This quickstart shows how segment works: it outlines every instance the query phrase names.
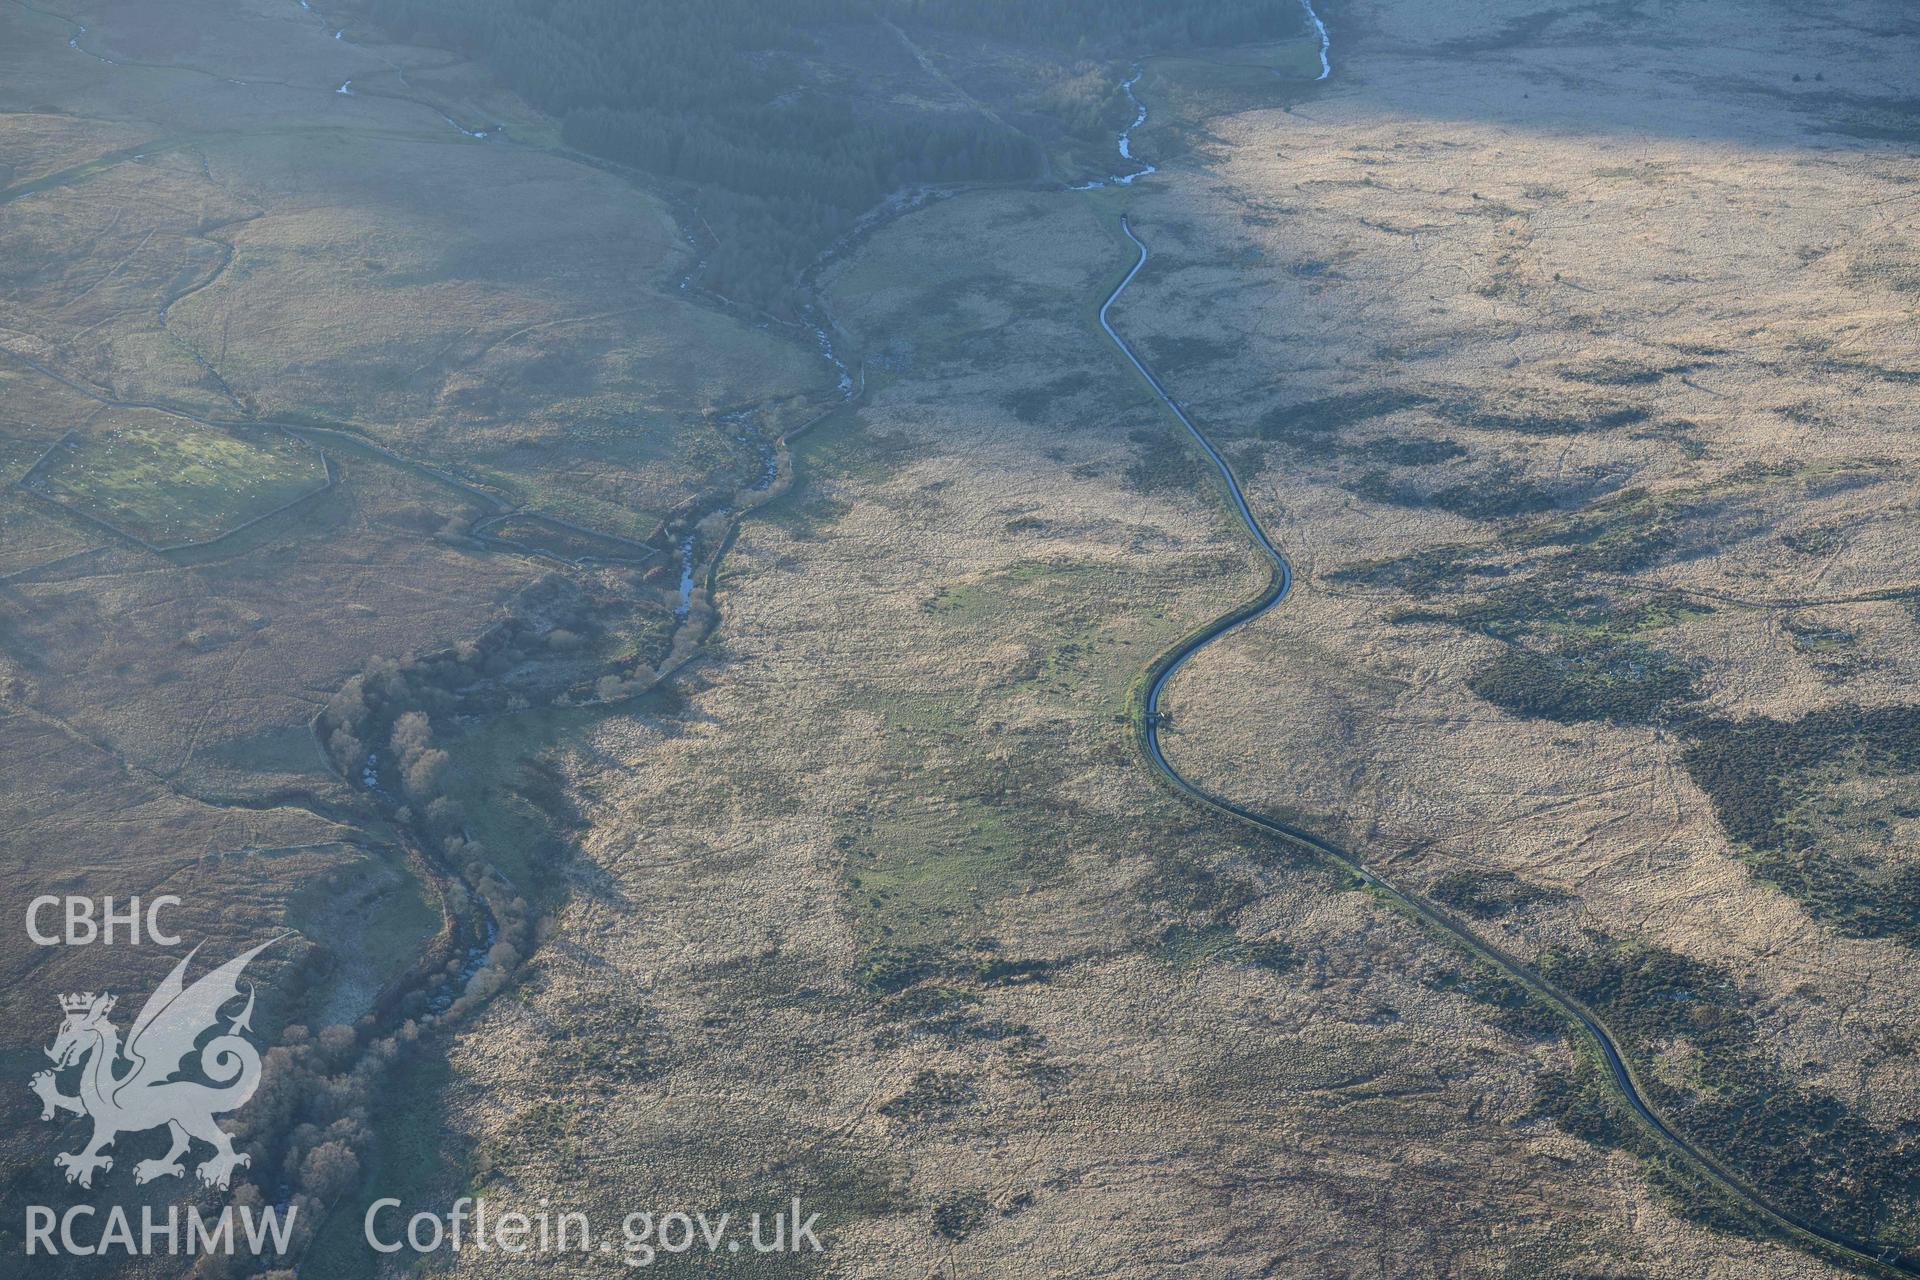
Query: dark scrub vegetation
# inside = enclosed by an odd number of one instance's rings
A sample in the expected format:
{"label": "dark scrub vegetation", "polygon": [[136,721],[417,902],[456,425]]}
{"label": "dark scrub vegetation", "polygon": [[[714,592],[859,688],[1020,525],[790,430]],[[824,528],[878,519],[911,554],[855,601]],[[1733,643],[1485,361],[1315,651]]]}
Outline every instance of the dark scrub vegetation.
{"label": "dark scrub vegetation", "polygon": [[1417,391],[1389,389],[1341,394],[1271,409],[1259,419],[1257,430],[1261,438],[1307,450],[1331,447],[1331,438],[1346,428],[1359,425],[1401,411],[1425,407],[1433,403],[1433,397]]}
{"label": "dark scrub vegetation", "polygon": [[[1476,519],[1491,519],[1539,513],[1565,504],[1565,495],[1559,491],[1533,482],[1509,467],[1496,465],[1477,475],[1469,475],[1452,483],[1429,486],[1410,479],[1397,478],[1381,470],[1370,471],[1345,486],[1357,496],[1381,504],[1412,508],[1431,508]],[[1392,450],[1380,450],[1396,463],[1402,455],[1410,460],[1399,465],[1417,465],[1459,456],[1465,450],[1448,441],[1409,440],[1377,443],[1402,446],[1405,452],[1397,457]]]}
{"label": "dark scrub vegetation", "polygon": [[1479,429],[1539,436],[1573,435],[1607,430],[1643,422],[1650,416],[1646,410],[1630,406],[1605,408],[1591,407],[1564,412],[1530,411],[1522,409],[1492,410],[1467,402],[1452,402],[1441,408],[1442,415],[1461,425]]}
{"label": "dark scrub vegetation", "polygon": [[[1701,717],[1695,671],[1649,642],[1658,631],[1712,610],[1674,594],[1629,592],[1590,576],[1599,571],[1630,572],[1689,552],[1713,527],[1742,526],[1727,497],[1699,490],[1654,493],[1631,488],[1579,513],[1513,531],[1507,543],[1546,555],[1533,572],[1451,609],[1424,605],[1399,611],[1394,621],[1446,624],[1507,642],[1468,682],[1476,693],[1511,713],[1559,722],[1664,723],[1682,727],[1691,742],[1682,758],[1741,854],[1760,876],[1797,900],[1814,918],[1845,933],[1920,945],[1920,869],[1890,861],[1883,852],[1902,839],[1897,825],[1920,814],[1920,706],[1831,707],[1792,721],[1762,717],[1738,722]],[[1403,589],[1433,599],[1507,571],[1475,562],[1473,549],[1456,545],[1354,566],[1329,576],[1335,581]],[[1789,615],[1782,626],[1817,669],[1830,673],[1853,659],[1850,634]],[[1728,490],[1781,477],[1779,469],[1752,469],[1721,482]]]}
{"label": "dark scrub vegetation", "polygon": [[1431,898],[1451,909],[1482,920],[1496,918],[1537,903],[1560,901],[1566,896],[1558,891],[1523,880],[1508,871],[1461,869],[1446,873],[1434,883],[1428,893]]}
{"label": "dark scrub vegetation", "polygon": [[[1758,874],[1798,900],[1813,917],[1854,936],[1894,938],[1910,946],[1920,946],[1920,866],[1888,866],[1873,850],[1891,838],[1891,822],[1910,815],[1911,800],[1900,800],[1897,783],[1920,771],[1920,706],[1897,705],[1869,709],[1848,705],[1818,710],[1792,722],[1763,717],[1742,721],[1711,720],[1693,726],[1693,743],[1681,757],[1692,778],[1710,798],[1720,822]],[[1858,779],[1881,779],[1897,784],[1892,801],[1849,809],[1839,798],[1840,783]]]}
{"label": "dark scrub vegetation", "polygon": [[[1330,582],[1380,588],[1395,588],[1422,596],[1458,590],[1471,579],[1502,578],[1511,572],[1505,567],[1484,562],[1476,548],[1451,545],[1425,549],[1405,556],[1365,561],[1331,572],[1326,576]],[[1423,609],[1398,617],[1395,621],[1451,621],[1451,616],[1439,616]]]}
{"label": "dark scrub vegetation", "polygon": [[1469,681],[1470,689],[1495,705],[1512,713],[1564,723],[1603,721],[1624,724],[1656,722],[1677,706],[1698,698],[1692,670],[1674,658],[1640,642],[1602,636],[1564,638],[1546,653],[1513,646],[1478,671]]}
{"label": "dark scrub vegetation", "polygon": [[1141,493],[1190,492],[1206,483],[1207,476],[1204,465],[1195,454],[1184,436],[1176,437],[1171,432],[1138,430],[1128,436],[1137,451],[1126,472],[1127,485]]}
{"label": "dark scrub vegetation", "polygon": [[[1909,1210],[1910,1188],[1920,1175],[1920,1135],[1878,1126],[1829,1093],[1805,1084],[1761,1041],[1745,998],[1728,972],[1664,948],[1604,941],[1582,951],[1551,949],[1540,961],[1541,971],[1604,1017],[1638,1065],[1642,1087],[1677,1129],[1718,1154],[1766,1198],[1867,1241],[1890,1241]],[[1648,1143],[1631,1119],[1616,1108],[1596,1068],[1570,1073],[1548,1073],[1539,1080],[1536,1110],[1588,1141],[1637,1151]],[[1686,1191],[1669,1180],[1686,1172],[1667,1165],[1669,1190]],[[1678,1195],[1689,1206],[1711,1207],[1696,1195]]]}
{"label": "dark scrub vegetation", "polygon": [[[1400,611],[1394,621],[1441,623],[1504,641],[1507,647],[1469,678],[1471,690],[1507,712],[1566,724],[1601,721],[1620,724],[1659,723],[1681,718],[1700,695],[1693,668],[1646,641],[1642,636],[1705,611],[1665,592],[1638,597],[1583,585],[1572,577],[1544,576],[1525,580],[1454,610],[1419,608]],[[1422,580],[1442,580],[1435,576],[1452,561],[1426,566]],[[1389,565],[1371,571],[1386,574]]]}
{"label": "dark scrub vegetation", "polygon": [[1468,997],[1489,1010],[1488,1021],[1508,1033],[1528,1039],[1541,1040],[1562,1037],[1569,1031],[1569,1024],[1561,1014],[1544,1004],[1520,984],[1484,962],[1473,959],[1464,969],[1449,967],[1422,978],[1423,984],[1435,990],[1454,992]]}

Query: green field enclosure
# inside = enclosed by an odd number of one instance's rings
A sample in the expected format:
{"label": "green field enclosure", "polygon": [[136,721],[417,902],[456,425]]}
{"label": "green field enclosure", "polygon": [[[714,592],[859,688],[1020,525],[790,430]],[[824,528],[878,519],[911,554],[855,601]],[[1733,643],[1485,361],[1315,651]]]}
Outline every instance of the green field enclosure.
{"label": "green field enclosure", "polygon": [[288,436],[266,435],[247,440],[212,428],[136,426],[93,437],[68,436],[54,446],[23,480],[25,487],[42,497],[135,540],[160,549],[204,543],[251,523],[329,485],[329,473],[323,455],[305,443]]}

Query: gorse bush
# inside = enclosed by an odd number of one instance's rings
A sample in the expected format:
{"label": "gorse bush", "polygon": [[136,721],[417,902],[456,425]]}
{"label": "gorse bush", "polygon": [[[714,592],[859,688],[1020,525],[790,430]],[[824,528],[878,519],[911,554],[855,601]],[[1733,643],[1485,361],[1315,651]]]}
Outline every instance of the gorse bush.
{"label": "gorse bush", "polygon": [[1898,705],[1872,708],[1844,705],[1815,711],[1793,722],[1762,716],[1743,721],[1709,720],[1692,726],[1693,742],[1681,758],[1694,782],[1707,794],[1724,829],[1759,875],[1799,901],[1813,917],[1854,936],[1891,938],[1920,947],[1920,867],[1874,856],[1863,846],[1889,838],[1890,830],[1868,825],[1874,813],[1851,813],[1840,826],[1854,829],[1850,840],[1820,813],[1849,779],[1897,779],[1920,772],[1920,706]]}
{"label": "gorse bush", "polygon": [[1565,723],[1604,721],[1622,724],[1656,722],[1699,696],[1693,671],[1678,660],[1638,642],[1604,638],[1563,641],[1554,652],[1545,654],[1514,646],[1483,667],[1467,682],[1474,692],[1510,713]]}
{"label": "gorse bush", "polygon": [[[1753,1019],[1750,999],[1726,971],[1663,947],[1603,940],[1585,949],[1551,948],[1538,962],[1542,972],[1605,1017],[1640,1063],[1665,1053],[1682,1067],[1678,1072],[1643,1071],[1641,1084],[1680,1130],[1718,1152],[1763,1195],[1870,1242],[1899,1237],[1911,1207],[1911,1188],[1920,1176],[1920,1143],[1908,1127],[1887,1128],[1821,1088],[1803,1082],[1763,1039]],[[1642,1143],[1636,1127],[1577,1077],[1542,1077],[1537,1110],[1588,1141],[1634,1149]]]}

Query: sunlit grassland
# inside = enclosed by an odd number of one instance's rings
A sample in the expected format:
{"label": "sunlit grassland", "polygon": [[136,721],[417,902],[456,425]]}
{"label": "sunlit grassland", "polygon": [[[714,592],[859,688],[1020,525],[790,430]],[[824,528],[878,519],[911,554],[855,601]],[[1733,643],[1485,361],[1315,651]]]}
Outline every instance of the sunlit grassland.
{"label": "sunlit grassland", "polygon": [[44,492],[89,516],[157,547],[208,541],[322,488],[327,478],[320,454],[297,440],[265,434],[248,440],[215,430],[136,426],[106,435],[82,438],[56,445],[29,485],[44,480]]}

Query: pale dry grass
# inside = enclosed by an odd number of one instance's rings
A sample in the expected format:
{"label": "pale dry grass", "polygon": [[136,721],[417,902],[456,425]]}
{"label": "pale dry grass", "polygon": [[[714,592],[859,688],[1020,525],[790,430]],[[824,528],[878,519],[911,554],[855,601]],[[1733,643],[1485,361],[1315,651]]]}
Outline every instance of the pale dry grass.
{"label": "pale dry grass", "polygon": [[[605,720],[571,744],[571,770],[590,825],[574,892],[519,996],[496,1007],[456,1050],[455,1128],[481,1150],[497,1204],[569,1203],[608,1217],[638,1205],[729,1205],[794,1192],[829,1214],[832,1274],[888,1276],[984,1267],[996,1274],[1453,1276],[1527,1265],[1558,1273],[1629,1258],[1651,1275],[1820,1275],[1823,1269],[1787,1251],[1717,1237],[1673,1219],[1623,1158],[1604,1156],[1526,1117],[1535,1069],[1569,1061],[1564,1046],[1493,1030],[1483,1007],[1438,987],[1453,959],[1400,919],[1193,816],[1150,781],[1115,717],[1125,685],[1159,647],[1252,589],[1254,569],[1203,491],[1144,496],[1125,483],[1128,428],[1162,429],[1087,319],[1122,250],[1079,200],[975,196],[890,228],[848,265],[835,296],[843,322],[896,356],[858,421],[807,449],[793,507],[747,524],[724,576],[722,655],[690,688],[684,709]],[[973,994],[969,1017],[1024,1027],[1035,1048],[939,1037],[854,979],[882,922],[922,931],[889,939],[1061,963],[1051,981],[1006,987],[950,979]],[[873,903],[867,881],[905,856],[918,823],[937,831],[929,864],[966,882],[940,925]],[[1159,942],[1169,923],[1205,924],[1209,900],[1231,938],[1289,945],[1300,967],[1278,974],[1233,957],[1181,962]],[[967,1085],[968,1097],[914,1120],[884,1110],[925,1070]],[[1098,381],[1023,425],[998,400],[1079,370]],[[968,1196],[988,1206],[983,1223],[957,1244],[932,1230],[929,1209]],[[642,1078],[561,1070],[579,1037]],[[1033,273],[1056,284],[1007,312],[995,292]],[[1007,839],[1026,861],[1010,876],[985,854]],[[905,285],[941,246],[927,299]],[[1065,566],[1101,575],[1092,591],[1061,582]],[[1248,897],[1210,898],[1237,880]]]}
{"label": "pale dry grass", "polygon": [[[1567,18],[1524,46],[1475,52],[1432,43],[1486,32],[1492,9],[1377,4],[1330,91],[1290,111],[1253,111],[1214,122],[1204,164],[1177,165],[1142,203],[1135,222],[1169,260],[1143,278],[1119,320],[1131,334],[1214,338],[1236,357],[1181,369],[1169,381],[1209,425],[1243,434],[1269,409],[1343,391],[1404,387],[1472,398],[1496,412],[1642,408],[1645,423],[1545,437],[1474,428],[1415,410],[1364,429],[1456,439],[1472,451],[1449,474],[1470,477],[1501,464],[1580,499],[1633,485],[1702,492],[1692,554],[1658,564],[1626,585],[1710,593],[1718,611],[1651,637],[1701,668],[1707,707],[1720,715],[1796,717],[1820,705],[1913,702],[1920,626],[1899,602],[1824,606],[1857,634],[1850,671],[1823,671],[1782,629],[1794,606],[1916,582],[1908,487],[1914,470],[1909,300],[1896,273],[1857,265],[1912,232],[1914,162],[1900,149],[1835,136],[1851,115],[1790,75],[1847,66],[1850,93],[1887,85],[1910,40],[1868,41],[1839,14],[1779,25],[1779,7],[1692,5],[1654,25],[1603,28]],[[1414,882],[1453,868],[1502,868],[1575,896],[1495,931],[1522,950],[1577,941],[1586,928],[1646,939],[1728,966],[1753,992],[1765,1037],[1791,1068],[1890,1123],[1912,1118],[1918,1067],[1885,1049],[1886,1035],[1912,1023],[1920,963],[1898,944],[1837,936],[1741,864],[1676,757],[1685,740],[1654,728],[1517,720],[1463,687],[1500,646],[1445,626],[1390,624],[1411,595],[1324,581],[1330,570],[1446,544],[1469,543],[1490,563],[1520,564],[1492,522],[1369,501],[1340,487],[1377,463],[1298,460],[1274,448],[1250,494],[1306,574],[1288,607],[1200,657],[1171,692],[1177,758],[1212,787],[1268,806],[1298,804]],[[1815,555],[1782,540],[1823,526],[1841,533]],[[1665,369],[1642,381],[1593,381],[1593,373]],[[1651,429],[1678,419],[1694,453]],[[1758,463],[1786,473],[1746,484],[1735,473]]]}

